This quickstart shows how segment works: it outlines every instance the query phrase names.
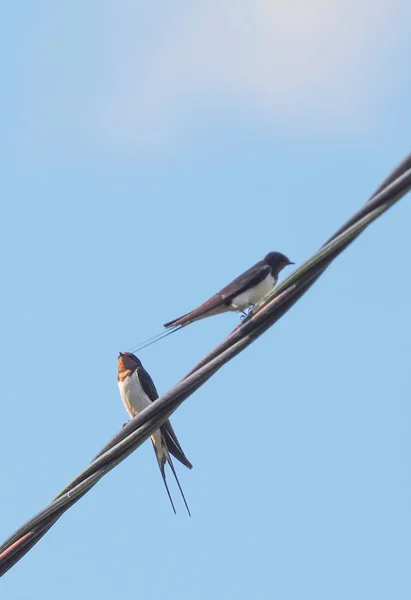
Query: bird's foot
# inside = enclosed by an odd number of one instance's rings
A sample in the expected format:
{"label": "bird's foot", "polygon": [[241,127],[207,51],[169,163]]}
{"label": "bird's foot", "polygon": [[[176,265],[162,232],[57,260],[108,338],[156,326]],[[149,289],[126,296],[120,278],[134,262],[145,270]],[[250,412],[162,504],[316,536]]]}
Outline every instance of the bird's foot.
{"label": "bird's foot", "polygon": [[240,320],[244,320],[253,310],[254,309],[254,305],[252,305],[252,306],[245,310],[243,310],[240,316]]}

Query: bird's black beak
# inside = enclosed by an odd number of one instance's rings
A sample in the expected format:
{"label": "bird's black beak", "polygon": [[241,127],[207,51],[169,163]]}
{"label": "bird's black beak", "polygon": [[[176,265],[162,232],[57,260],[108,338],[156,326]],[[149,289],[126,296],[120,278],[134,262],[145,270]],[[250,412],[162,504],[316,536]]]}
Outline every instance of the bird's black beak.
{"label": "bird's black beak", "polygon": [[295,262],[290,261],[289,260],[288,265],[295,265]]}
{"label": "bird's black beak", "polygon": [[122,354],[124,353],[120,352],[119,353],[118,359],[119,358],[122,356],[124,355]]}

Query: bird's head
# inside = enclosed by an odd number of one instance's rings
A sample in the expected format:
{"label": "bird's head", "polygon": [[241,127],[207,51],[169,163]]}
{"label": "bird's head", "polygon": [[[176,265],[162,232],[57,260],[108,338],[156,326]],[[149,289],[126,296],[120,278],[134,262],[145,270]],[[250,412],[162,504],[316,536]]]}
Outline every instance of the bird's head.
{"label": "bird's head", "polygon": [[289,265],[296,264],[291,261],[288,257],[283,254],[279,252],[270,252],[265,256],[264,260],[271,268],[276,275],[284,268]]}
{"label": "bird's head", "polygon": [[129,370],[134,371],[138,367],[142,367],[141,362],[133,353],[127,352],[120,352],[118,358],[118,372],[129,371]]}

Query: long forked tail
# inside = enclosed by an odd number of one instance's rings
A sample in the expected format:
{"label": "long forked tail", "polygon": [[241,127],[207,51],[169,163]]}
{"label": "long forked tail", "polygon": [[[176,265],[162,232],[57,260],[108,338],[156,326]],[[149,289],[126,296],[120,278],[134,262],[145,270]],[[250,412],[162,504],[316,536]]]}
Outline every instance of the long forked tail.
{"label": "long forked tail", "polygon": [[195,317],[192,319],[192,313],[196,311],[192,311],[192,312],[186,314],[180,317],[166,323],[164,325],[165,328],[168,329],[185,326],[196,320]]}
{"label": "long forked tail", "polygon": [[178,318],[164,324],[166,331],[163,331],[143,341],[136,346],[129,348],[129,351],[135,353],[157,342],[188,325],[198,320],[227,311],[229,303],[224,302],[218,295],[215,295],[196,309]]}
{"label": "long forked tail", "polygon": [[156,456],[162,477],[171,505],[175,514],[176,514],[176,510],[169,490],[168,485],[166,480],[165,469],[166,456],[164,452],[159,453],[161,452],[157,449],[156,445],[152,439],[153,446]]}
{"label": "long forked tail", "polygon": [[181,486],[176,473],[172,460],[166,447],[163,443],[162,446],[162,451],[158,450],[153,440],[152,439],[153,446],[156,456],[162,477],[171,505],[175,514],[176,514],[176,509],[167,483],[165,471],[165,465],[166,461],[168,462],[172,471],[176,481],[181,494],[188,513],[191,518],[191,514],[186,500]]}
{"label": "long forked tail", "polygon": [[167,451],[167,459],[176,481],[180,492],[187,510],[189,516],[191,517],[191,513],[189,508],[183,491],[176,473],[171,457]]}
{"label": "long forked tail", "polygon": [[181,328],[201,319],[227,311],[229,304],[220,294],[216,294],[197,308],[186,314],[163,325],[167,329],[177,328],[177,327]]}

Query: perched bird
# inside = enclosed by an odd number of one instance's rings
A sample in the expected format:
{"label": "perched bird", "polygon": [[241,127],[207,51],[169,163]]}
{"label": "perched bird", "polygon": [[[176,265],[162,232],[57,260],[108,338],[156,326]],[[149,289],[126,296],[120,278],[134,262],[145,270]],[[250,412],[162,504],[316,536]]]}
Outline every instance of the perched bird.
{"label": "perched bird", "polygon": [[[159,397],[155,386],[150,376],[143,366],[140,360],[133,354],[129,352],[120,352],[118,359],[118,384],[122,400],[130,417],[137,415]],[[172,508],[177,513],[167,484],[165,472],[165,463],[168,462],[175,478],[189,515],[191,514],[173,464],[170,453],[189,469],[193,467],[185,455],[180,445],[169,420],[166,420],[159,429],[152,434],[151,439],[161,473]]]}
{"label": "perched bird", "polygon": [[276,285],[280,271],[288,265],[294,264],[285,255],[278,252],[270,252],[260,261],[235,279],[229,284],[197,308],[186,314],[165,324],[164,328],[183,327],[197,320],[228,311],[238,311],[243,312],[247,307],[252,307],[262,300]]}

